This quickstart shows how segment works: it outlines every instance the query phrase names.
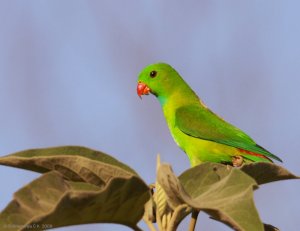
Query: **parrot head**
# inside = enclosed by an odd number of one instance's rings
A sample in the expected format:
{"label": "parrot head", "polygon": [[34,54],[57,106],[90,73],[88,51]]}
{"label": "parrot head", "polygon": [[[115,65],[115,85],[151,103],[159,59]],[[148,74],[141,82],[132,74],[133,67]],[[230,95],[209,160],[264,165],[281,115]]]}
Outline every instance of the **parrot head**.
{"label": "parrot head", "polygon": [[152,64],[144,68],[139,75],[138,79],[137,92],[138,96],[140,97],[143,95],[147,95],[150,93],[158,97],[168,96],[168,94],[171,94],[176,88],[178,80],[178,78],[181,79],[181,78],[177,72],[169,65],[164,63],[158,63],[156,64]]}

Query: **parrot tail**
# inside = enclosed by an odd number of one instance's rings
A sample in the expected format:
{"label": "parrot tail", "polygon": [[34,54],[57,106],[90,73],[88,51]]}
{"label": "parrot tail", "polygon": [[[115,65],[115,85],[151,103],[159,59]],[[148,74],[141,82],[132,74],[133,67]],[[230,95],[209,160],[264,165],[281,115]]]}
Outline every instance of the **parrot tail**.
{"label": "parrot tail", "polygon": [[266,156],[262,154],[257,153],[242,149],[239,148],[239,152],[240,151],[242,156],[245,158],[250,160],[254,162],[269,162],[273,163],[273,161],[269,158]]}

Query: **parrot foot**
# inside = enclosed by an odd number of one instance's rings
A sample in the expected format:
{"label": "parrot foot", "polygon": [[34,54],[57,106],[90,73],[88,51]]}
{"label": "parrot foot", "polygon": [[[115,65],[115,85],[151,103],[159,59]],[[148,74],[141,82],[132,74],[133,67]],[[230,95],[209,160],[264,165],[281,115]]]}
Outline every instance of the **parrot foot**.
{"label": "parrot foot", "polygon": [[232,165],[235,167],[241,167],[242,166],[244,161],[242,156],[233,156],[232,159]]}

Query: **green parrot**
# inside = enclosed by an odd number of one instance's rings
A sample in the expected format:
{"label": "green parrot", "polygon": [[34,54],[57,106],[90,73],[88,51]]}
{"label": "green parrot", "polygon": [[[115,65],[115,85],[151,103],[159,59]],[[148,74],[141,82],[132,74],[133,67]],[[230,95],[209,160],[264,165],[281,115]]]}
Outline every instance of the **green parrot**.
{"label": "green parrot", "polygon": [[280,158],[276,156],[257,144],[252,138],[242,131],[224,120],[209,109],[175,70],[169,65],[164,63],[150,64],[142,70],[138,78],[137,93],[140,97],[151,93],[157,97],[162,108],[168,126],[173,138],[179,147],[187,154],[192,166],[198,165],[203,162],[214,162],[228,164],[235,166],[240,166],[245,163],[254,162],[272,162],[271,158],[282,162]]}

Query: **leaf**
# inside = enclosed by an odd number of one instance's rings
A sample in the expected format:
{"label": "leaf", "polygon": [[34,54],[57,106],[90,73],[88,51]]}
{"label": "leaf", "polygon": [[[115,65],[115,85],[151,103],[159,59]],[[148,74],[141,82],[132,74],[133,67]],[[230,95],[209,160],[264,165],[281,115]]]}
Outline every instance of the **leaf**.
{"label": "leaf", "polygon": [[[15,198],[0,215],[0,224],[9,225],[9,230],[19,230],[20,226],[26,224],[28,229],[36,228],[38,224],[41,229],[45,229],[44,224],[48,224],[54,227],[77,224],[101,222],[111,222],[124,224],[138,230],[136,224],[142,217],[145,203],[150,199],[150,190],[148,187],[131,168],[108,155],[101,152],[83,147],[75,146],[60,147],[39,149],[33,149],[19,152],[0,158],[0,164],[36,171],[42,173],[49,172],[16,193]],[[136,211],[129,214],[128,211]]]}
{"label": "leaf", "polygon": [[61,173],[65,178],[73,181],[86,182],[99,186],[99,187],[104,185],[113,177],[121,177],[128,178],[134,175],[137,176],[137,173],[126,165],[120,162],[107,154],[87,148],[78,146],[64,146],[60,147],[37,149],[32,149],[19,152],[6,156],[0,158],[0,164],[34,171],[42,173],[55,170]]}
{"label": "leaf", "polygon": [[[154,203],[155,201],[156,215],[156,220],[159,230],[166,230],[170,223],[172,217],[173,211],[170,207],[168,202],[168,198],[164,190],[156,180],[155,187],[155,191],[153,195]],[[157,158],[157,170],[156,168],[157,172],[161,165],[160,155],[158,155]]]}
{"label": "leaf", "polygon": [[165,191],[171,201],[173,206],[178,206],[184,203],[189,205],[195,209],[204,211],[214,218],[228,225],[236,230],[246,231],[250,231],[254,230],[259,231],[265,230],[256,210],[253,199],[253,188],[257,187],[256,182],[246,174],[238,169],[220,164],[208,163],[204,163],[186,171],[177,178],[168,165],[162,165],[158,172],[158,181]]}
{"label": "leaf", "polygon": [[181,196],[186,194],[179,180],[174,174],[172,170],[170,165],[165,164],[161,164],[157,172],[157,181],[161,187],[164,191],[168,199],[167,198],[168,203],[172,209],[173,210],[174,210],[179,206],[183,204],[184,204],[184,200]]}
{"label": "leaf", "polygon": [[[156,207],[157,219],[161,219],[164,215],[171,213],[171,210],[168,204],[167,197],[164,190],[156,180],[155,187],[155,192],[153,196],[155,203]],[[160,155],[158,155],[157,158],[157,166],[156,171],[158,171],[158,170],[161,165]]]}
{"label": "leaf", "polygon": [[241,170],[248,174],[249,175],[256,180],[257,184],[263,184],[267,183],[281,180],[294,179],[300,179],[300,177],[297,176],[289,172],[289,171],[282,167],[272,163],[260,162],[256,163],[246,164],[241,167]]}
{"label": "leaf", "polygon": [[136,230],[140,230],[136,225],[138,221],[142,218],[144,210],[144,204],[148,201],[150,196],[148,187],[141,179],[134,175],[127,178],[114,177],[108,182],[104,186],[100,187],[87,183],[79,182],[72,182],[65,180],[61,174],[55,171],[51,171],[43,175],[18,191],[14,194],[14,198],[0,214],[0,230],[7,230],[11,231],[24,230],[40,230],[78,224],[97,223],[119,223],[130,227]]}
{"label": "leaf", "polygon": [[264,231],[280,231],[278,228],[273,226],[269,224],[264,224]]}

